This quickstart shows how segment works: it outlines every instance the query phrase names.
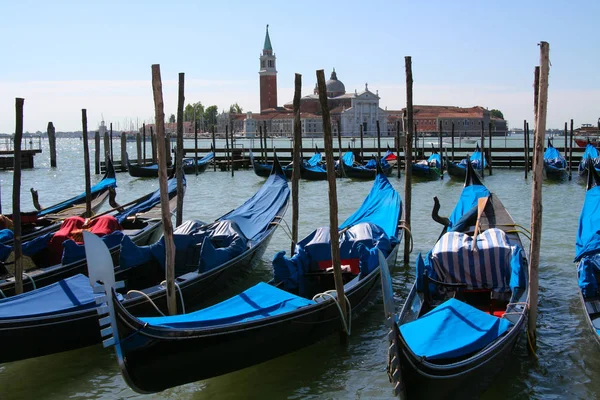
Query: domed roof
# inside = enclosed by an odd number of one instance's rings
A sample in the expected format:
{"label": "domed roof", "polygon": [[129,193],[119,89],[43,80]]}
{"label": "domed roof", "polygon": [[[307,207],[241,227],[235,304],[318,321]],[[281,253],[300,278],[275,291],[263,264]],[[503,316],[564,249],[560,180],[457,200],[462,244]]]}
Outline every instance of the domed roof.
{"label": "domed roof", "polygon": [[346,93],[344,84],[338,80],[336,73],[334,68],[330,78],[326,83],[327,92],[329,97],[336,97],[342,95]]}

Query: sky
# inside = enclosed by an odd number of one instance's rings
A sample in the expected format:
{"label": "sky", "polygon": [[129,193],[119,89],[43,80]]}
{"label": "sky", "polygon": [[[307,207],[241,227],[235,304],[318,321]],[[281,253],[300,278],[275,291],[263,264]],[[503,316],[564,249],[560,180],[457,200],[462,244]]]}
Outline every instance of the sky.
{"label": "sky", "polygon": [[540,63],[539,41],[547,41],[551,47],[547,127],[562,128],[567,120],[574,119],[576,128],[584,123],[597,124],[600,114],[600,30],[595,23],[600,12],[600,1],[448,1],[362,0],[332,1],[152,1],[13,1],[3,0],[0,28],[0,116],[0,133],[15,132],[15,98],[24,97],[24,131],[45,131],[50,120],[58,131],[82,130],[81,109],[87,109],[88,130],[96,130],[102,118],[116,129],[130,129],[153,120],[154,108],[151,81],[151,64],[160,64],[166,115],[176,114],[178,73],[185,72],[185,102],[217,105],[220,111],[237,102],[246,111],[259,112],[259,58],[263,45],[267,23],[277,62],[278,102],[281,106],[293,98],[294,73],[302,73],[303,95],[313,93],[317,70],[324,69],[327,80],[333,67],[348,92],[363,90],[367,82],[370,91],[379,92],[381,109],[397,110],[406,106],[404,56],[411,56],[414,85],[414,104],[481,106],[502,111],[510,127],[522,127],[524,119],[533,120],[533,68]]}

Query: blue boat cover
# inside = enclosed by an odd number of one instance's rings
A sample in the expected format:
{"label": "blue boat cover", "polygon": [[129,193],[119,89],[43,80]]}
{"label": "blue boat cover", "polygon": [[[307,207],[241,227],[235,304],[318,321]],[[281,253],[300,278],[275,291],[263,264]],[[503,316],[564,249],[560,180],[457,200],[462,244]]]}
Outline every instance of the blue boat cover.
{"label": "blue boat cover", "polygon": [[[482,155],[481,151],[477,150],[472,153],[469,158],[473,166],[473,168],[477,169],[481,169],[481,165]],[[483,158],[484,168],[487,167],[487,161],[484,156]]]}
{"label": "blue boat cover", "polygon": [[319,152],[317,153],[315,153],[310,159],[306,161],[307,166],[316,166],[321,163],[322,157],[321,153]]}
{"label": "blue boat cover", "polygon": [[354,166],[354,162],[355,158],[353,152],[349,151],[347,151],[343,156],[342,158],[345,165],[350,166]]}
{"label": "blue boat cover", "polygon": [[[148,195],[147,199],[139,203],[133,205],[121,212],[115,215],[115,217],[120,224],[124,221],[130,216],[148,211],[156,205],[160,203],[160,188],[154,192]],[[173,198],[177,192],[177,179],[174,177],[168,180],[168,189],[169,199]],[[184,187],[186,184],[185,175],[183,175],[183,181]]]}
{"label": "blue boat cover", "polygon": [[566,160],[561,155],[559,151],[553,146],[549,146],[546,150],[544,154],[544,162],[548,165],[555,168],[566,168]]}
{"label": "blue boat cover", "polygon": [[[56,212],[63,210],[65,208],[69,207],[73,204],[80,202],[85,201],[86,194],[85,192],[77,196],[42,210],[37,213],[39,217]],[[109,178],[105,177],[99,182],[95,185],[91,187],[91,192],[92,196],[98,193],[111,187],[116,187],[116,179],[113,177]]]}
{"label": "blue boat cover", "polygon": [[234,221],[247,239],[252,240],[260,234],[265,232],[279,211],[287,202],[289,197],[290,191],[286,177],[282,175],[272,174],[265,182],[259,191],[238,208],[218,219],[219,221],[228,220]]}
{"label": "blue boat cover", "polygon": [[[210,152],[203,157],[199,159],[197,163],[199,166],[207,163],[211,161],[214,157],[214,152]],[[185,166],[189,165],[192,166],[194,165],[194,158],[186,158],[182,160]]]}
{"label": "blue boat cover", "polygon": [[600,271],[600,254],[595,254],[595,255],[583,257],[579,262],[578,267],[578,283],[582,293],[585,298],[591,298],[598,297],[598,281],[596,276]]}
{"label": "blue boat cover", "polygon": [[433,360],[463,357],[478,351],[489,345],[505,333],[512,325],[508,320],[490,315],[456,299],[450,299],[418,319],[400,326],[400,332],[411,350],[418,356]]}
{"label": "blue boat cover", "polygon": [[441,166],[441,158],[440,154],[436,153],[432,154],[431,154],[427,160],[427,162],[431,167],[440,168]]}
{"label": "blue boat cover", "polygon": [[[84,244],[79,244],[69,238],[63,242],[63,252],[61,261],[62,265],[67,265],[76,262],[84,260],[86,256]],[[122,231],[115,231],[107,235],[101,237],[101,239],[110,250],[120,245],[121,242],[124,235]]]}
{"label": "blue boat cover", "polygon": [[594,254],[600,251],[600,186],[595,186],[587,190],[581,213],[579,219],[579,225],[576,238],[576,249],[575,262],[579,261],[582,257]]}
{"label": "blue boat cover", "polygon": [[450,222],[448,227],[448,231],[457,231],[462,230],[462,224],[458,224],[462,218],[464,222],[473,213],[477,213],[477,204],[479,198],[490,196],[489,190],[484,185],[470,185],[463,188],[462,192],[457,204],[449,218]]}
{"label": "blue boat cover", "polygon": [[358,210],[357,210],[340,225],[340,230],[363,222],[368,222],[376,225],[383,229],[389,237],[397,237],[397,227],[402,205],[400,197],[388,180],[384,175],[378,174],[369,193]]}
{"label": "blue boat cover", "polygon": [[188,329],[196,329],[235,324],[261,319],[295,311],[301,308],[315,304],[313,300],[308,300],[272,286],[266,283],[262,282],[241,293],[222,302],[201,310],[191,313],[173,316],[139,318],[144,322],[154,326],[163,326],[171,328]]}
{"label": "blue boat cover", "polygon": [[0,243],[2,243],[13,240],[14,238],[14,232],[10,229],[4,229],[0,230]]}
{"label": "blue boat cover", "polygon": [[[503,230],[492,228],[486,230],[477,236],[476,243],[470,235],[458,232],[448,232],[443,235],[433,248],[428,256],[435,272],[435,277],[439,280],[446,283],[467,283],[467,289],[489,289],[499,292],[506,292],[526,287],[526,270],[519,246],[512,246]],[[478,248],[475,252],[474,245]]]}
{"label": "blue boat cover", "polygon": [[600,155],[596,147],[592,144],[587,143],[584,153],[582,157],[582,161],[584,161],[588,158],[593,160],[597,159]]}
{"label": "blue boat cover", "polygon": [[28,317],[35,317],[75,311],[96,307],[95,299],[99,294],[94,294],[88,277],[79,274],[50,285],[25,293],[0,300],[0,320]]}

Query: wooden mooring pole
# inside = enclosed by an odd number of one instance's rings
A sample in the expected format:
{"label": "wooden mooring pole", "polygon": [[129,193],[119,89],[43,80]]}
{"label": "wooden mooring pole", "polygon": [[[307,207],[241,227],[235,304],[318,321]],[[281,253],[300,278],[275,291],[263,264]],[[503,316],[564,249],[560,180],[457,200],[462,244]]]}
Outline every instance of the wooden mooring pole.
{"label": "wooden mooring pole", "polygon": [[379,163],[381,159],[381,140],[380,125],[378,120],[376,121],[377,139],[377,162]]}
{"label": "wooden mooring pole", "polygon": [[[212,138],[213,148],[216,153],[216,144],[215,128],[213,124],[212,129]],[[215,155],[215,160],[213,163],[213,170],[216,171],[216,154]]]}
{"label": "wooden mooring pole", "polygon": [[104,134],[103,142],[104,148],[105,168],[106,166],[109,158],[112,159],[110,151],[110,140],[109,133],[105,131]]}
{"label": "wooden mooring pole", "polygon": [[328,185],[329,190],[330,238],[332,261],[336,291],[337,293],[337,301],[340,306],[344,321],[345,333],[350,334],[347,330],[348,324],[348,316],[341,267],[341,261],[339,243],[338,216],[337,197],[335,167],[333,153],[331,121],[330,116],[325,78],[323,70],[317,70],[317,79],[319,96],[322,113],[324,136],[324,143],[326,159],[326,165]]}
{"label": "wooden mooring pole", "polygon": [[92,218],[91,197],[91,181],[89,163],[89,149],[88,142],[87,119],[87,113],[86,109],[82,109],[82,121],[84,161],[85,184],[86,202],[86,207],[85,218]]}
{"label": "wooden mooring pole", "polygon": [[[412,174],[412,137],[414,124],[413,121],[413,89],[412,66],[411,56],[405,56],[406,92],[407,105],[406,109],[407,115],[406,149],[405,156],[405,176],[404,199],[404,224],[409,232],[411,228],[411,212],[412,190],[411,186]],[[410,240],[404,239],[404,256],[403,261],[405,265],[409,265],[410,251]]]}
{"label": "wooden mooring pole", "polygon": [[142,165],[143,160],[142,155],[142,144],[141,140],[142,140],[140,131],[139,133],[138,131],[136,134],[136,143],[137,159],[137,163],[138,165]]}
{"label": "wooden mooring pole", "polygon": [[228,129],[228,125],[226,125],[225,128],[225,145],[226,155],[225,168],[228,169],[230,165],[230,157],[229,148]]}
{"label": "wooden mooring pole", "polygon": [[12,206],[13,212],[13,231],[14,235],[13,244],[15,264],[15,272],[14,276],[15,282],[15,294],[21,294],[23,291],[23,269],[22,250],[21,235],[22,231],[21,224],[20,201],[21,177],[21,143],[23,132],[23,114],[24,98],[16,98],[15,106],[16,114],[16,123],[14,139],[14,161],[13,184],[13,202]]}
{"label": "wooden mooring pole", "polygon": [[443,153],[442,149],[443,137],[442,120],[439,123],[439,148],[440,162],[441,172],[440,179],[443,180],[444,174],[443,175],[444,169],[444,160]]}
{"label": "wooden mooring pole", "polygon": [[484,128],[483,119],[481,122],[481,176],[482,180],[484,178],[485,164],[485,149],[484,132]]}
{"label": "wooden mooring pole", "polygon": [[488,141],[488,158],[487,156],[488,164],[488,169],[490,177],[492,174],[492,122],[490,122],[488,126],[488,132],[489,136]]}
{"label": "wooden mooring pole", "polygon": [[114,161],[113,141],[113,132],[112,121],[110,124],[110,159]]}
{"label": "wooden mooring pole", "polygon": [[397,176],[399,179],[401,175],[400,160],[400,121],[397,121],[396,128],[396,158]]}
{"label": "wooden mooring pole", "polygon": [[50,166],[53,168],[57,167],[56,150],[56,138],[55,127],[54,127],[52,122],[49,122],[47,126],[47,132],[49,144],[50,156]]}
{"label": "wooden mooring pole", "polygon": [[158,164],[161,213],[163,224],[166,259],[165,261],[166,275],[166,296],[167,307],[169,315],[175,315],[177,312],[177,305],[176,301],[174,279],[175,248],[173,236],[173,229],[169,203],[167,179],[167,151],[164,128],[164,107],[160,69],[160,65],[154,64],[152,67],[152,79],[153,95],[155,107],[155,115],[157,158]]}
{"label": "wooden mooring pole", "polygon": [[125,133],[126,132],[121,132],[120,140],[121,160],[121,170],[122,172],[127,170],[127,165],[126,161],[127,157],[127,137]]}
{"label": "wooden mooring pole", "polygon": [[151,125],[150,130],[151,147],[152,157],[152,163],[155,164],[157,163],[157,136],[152,126]]}
{"label": "wooden mooring pole", "polygon": [[531,234],[529,280],[529,306],[528,335],[533,348],[536,346],[536,326],[538,303],[538,272],[540,260],[540,255],[542,224],[542,201],[543,157],[546,125],[548,92],[549,62],[549,43],[542,41],[540,45],[539,95],[537,99],[537,113],[535,125],[535,131],[534,158],[531,219]]}
{"label": "wooden mooring pole", "polygon": [[142,164],[140,165],[145,165],[146,159],[146,130],[145,123],[143,123],[142,134],[142,150],[143,148],[142,154],[143,152],[142,159]]}
{"label": "wooden mooring pole", "polygon": [[571,166],[573,162],[573,133],[574,123],[572,118],[570,121],[570,134],[569,155],[569,164],[570,168],[569,171],[569,180],[573,179],[572,178],[572,168]]}
{"label": "wooden mooring pole", "polygon": [[100,144],[101,142],[100,135],[99,131],[95,131],[95,158],[94,162],[95,166],[95,173],[96,175],[100,174]]}
{"label": "wooden mooring pole", "polygon": [[183,204],[184,194],[183,179],[184,175],[183,166],[183,153],[184,149],[183,132],[184,106],[185,101],[184,92],[185,73],[179,73],[178,78],[178,98],[177,121],[177,139],[176,137],[177,144],[175,161],[177,177],[177,198],[176,221],[176,227],[181,225],[183,221]]}
{"label": "wooden mooring pole", "polygon": [[364,137],[363,126],[361,122],[360,127],[360,163],[363,164],[364,164],[364,156],[363,152],[364,146]]}
{"label": "wooden mooring pole", "polygon": [[194,119],[194,129],[195,157],[195,175],[197,176],[199,172],[198,167],[198,124],[195,118]]}
{"label": "wooden mooring pole", "polygon": [[292,163],[293,161],[292,178],[292,214],[291,247],[290,258],[295,252],[295,247],[298,241],[299,206],[299,188],[300,172],[301,158],[300,151],[302,139],[300,109],[301,88],[302,78],[301,74],[295,73],[295,89],[293,101],[294,117],[294,133]]}
{"label": "wooden mooring pole", "polygon": [[455,138],[455,127],[454,122],[452,122],[451,129],[451,162],[454,162],[454,156]]}
{"label": "wooden mooring pole", "polygon": [[523,135],[524,141],[523,146],[524,152],[525,174],[524,178],[527,179],[528,173],[528,144],[527,135],[528,125],[526,120],[524,120],[523,131]]}

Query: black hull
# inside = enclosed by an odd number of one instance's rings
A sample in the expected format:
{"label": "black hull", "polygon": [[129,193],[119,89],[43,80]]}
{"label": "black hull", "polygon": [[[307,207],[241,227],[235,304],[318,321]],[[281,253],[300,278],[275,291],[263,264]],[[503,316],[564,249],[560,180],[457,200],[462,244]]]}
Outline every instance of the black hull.
{"label": "black hull", "polygon": [[[98,315],[95,307],[87,310],[51,316],[0,321],[0,337],[12,344],[0,353],[0,363],[41,356],[98,344],[102,341],[98,325]],[[192,308],[220,291],[234,278],[239,277],[242,270],[253,268],[260,260],[277,226],[273,225],[268,232],[255,246],[239,256],[205,274],[187,274],[176,279],[181,290],[186,306]],[[143,316],[158,315],[152,304],[139,294],[134,297],[129,298],[122,303],[129,312]],[[132,283],[130,278],[138,280],[134,285],[128,285],[127,290],[143,288],[143,274],[145,269],[152,269],[154,265],[135,267],[127,271],[116,270],[116,279]],[[144,291],[163,312],[167,312],[165,288],[159,285]],[[180,313],[182,308],[178,293],[177,301]],[[284,206],[280,216],[286,211]],[[160,280],[164,278],[163,271]]]}
{"label": "black hull", "polygon": [[462,168],[457,165],[457,164],[450,161],[448,161],[447,164],[447,172],[450,177],[455,178],[459,180],[464,181],[464,180],[466,176],[466,168]]}
{"label": "black hull", "polygon": [[413,163],[412,170],[412,176],[416,178],[419,178],[425,180],[439,180],[441,176],[437,169],[431,168],[422,168],[416,167]]}
{"label": "black hull", "polygon": [[[57,282],[63,279],[79,274],[87,275],[87,262],[85,258],[81,260],[65,265],[59,264],[54,266],[26,272],[32,277],[34,281],[26,277],[23,278],[23,292],[34,290],[34,283],[36,288],[44,287]],[[139,245],[146,245],[155,235],[159,233],[163,223],[159,220],[153,221],[148,221],[147,227],[135,235],[130,236],[133,242]],[[7,298],[15,295],[15,282],[13,277],[5,280],[0,280],[0,289]],[[118,264],[120,252],[120,246],[115,246],[110,250],[114,261]]]}
{"label": "black hull", "polygon": [[[185,165],[183,168],[184,173],[187,174],[195,174],[196,171],[194,163],[190,165]],[[201,163],[203,164],[198,163],[198,173],[202,173],[205,172],[209,164],[207,163]]]}
{"label": "black hull", "polygon": [[[272,165],[266,164],[261,164],[253,160],[252,164],[253,168],[254,171],[257,176],[268,178],[271,173],[272,169]],[[292,175],[292,168],[284,167],[282,167],[283,171],[285,175],[288,179],[291,179]]]}
{"label": "black hull", "polygon": [[549,166],[545,164],[544,165],[544,170],[545,178],[549,180],[556,181],[563,181],[567,179],[568,178],[568,174],[565,168],[557,168]]}
{"label": "black hull", "polygon": [[[357,168],[346,165],[344,165],[343,168],[344,173],[347,178],[363,180],[374,180],[377,175],[377,170],[373,168],[373,170],[361,168]],[[390,176],[392,172],[393,168],[391,165],[381,170],[385,176]]]}
{"label": "black hull", "polygon": [[[325,180],[327,180],[327,173],[326,171],[320,172],[322,171],[313,171],[308,169],[302,164],[301,163],[300,170],[300,175],[302,179],[314,181]],[[338,176],[338,172],[336,170],[336,177]]]}
{"label": "black hull", "polygon": [[[328,301],[303,308],[294,312],[257,321],[200,330],[172,330],[146,326],[135,318],[124,312],[122,307],[117,306],[117,320],[119,332],[119,345],[124,361],[120,365],[124,377],[129,385],[140,393],[158,392],[174,386],[209,378],[245,368],[283,355],[310,345],[342,329],[339,310],[334,302]],[[353,314],[362,312],[369,304],[369,298],[380,286],[379,268],[348,290],[346,294],[351,304]],[[390,266],[394,266],[398,245],[388,258]]]}
{"label": "black hull", "polygon": [[[158,177],[158,169],[150,168],[144,166],[140,166],[132,164],[127,159],[127,165],[129,174],[133,177],[144,178],[154,178]],[[167,167],[167,174],[168,176],[172,175],[173,171],[173,167]]]}

